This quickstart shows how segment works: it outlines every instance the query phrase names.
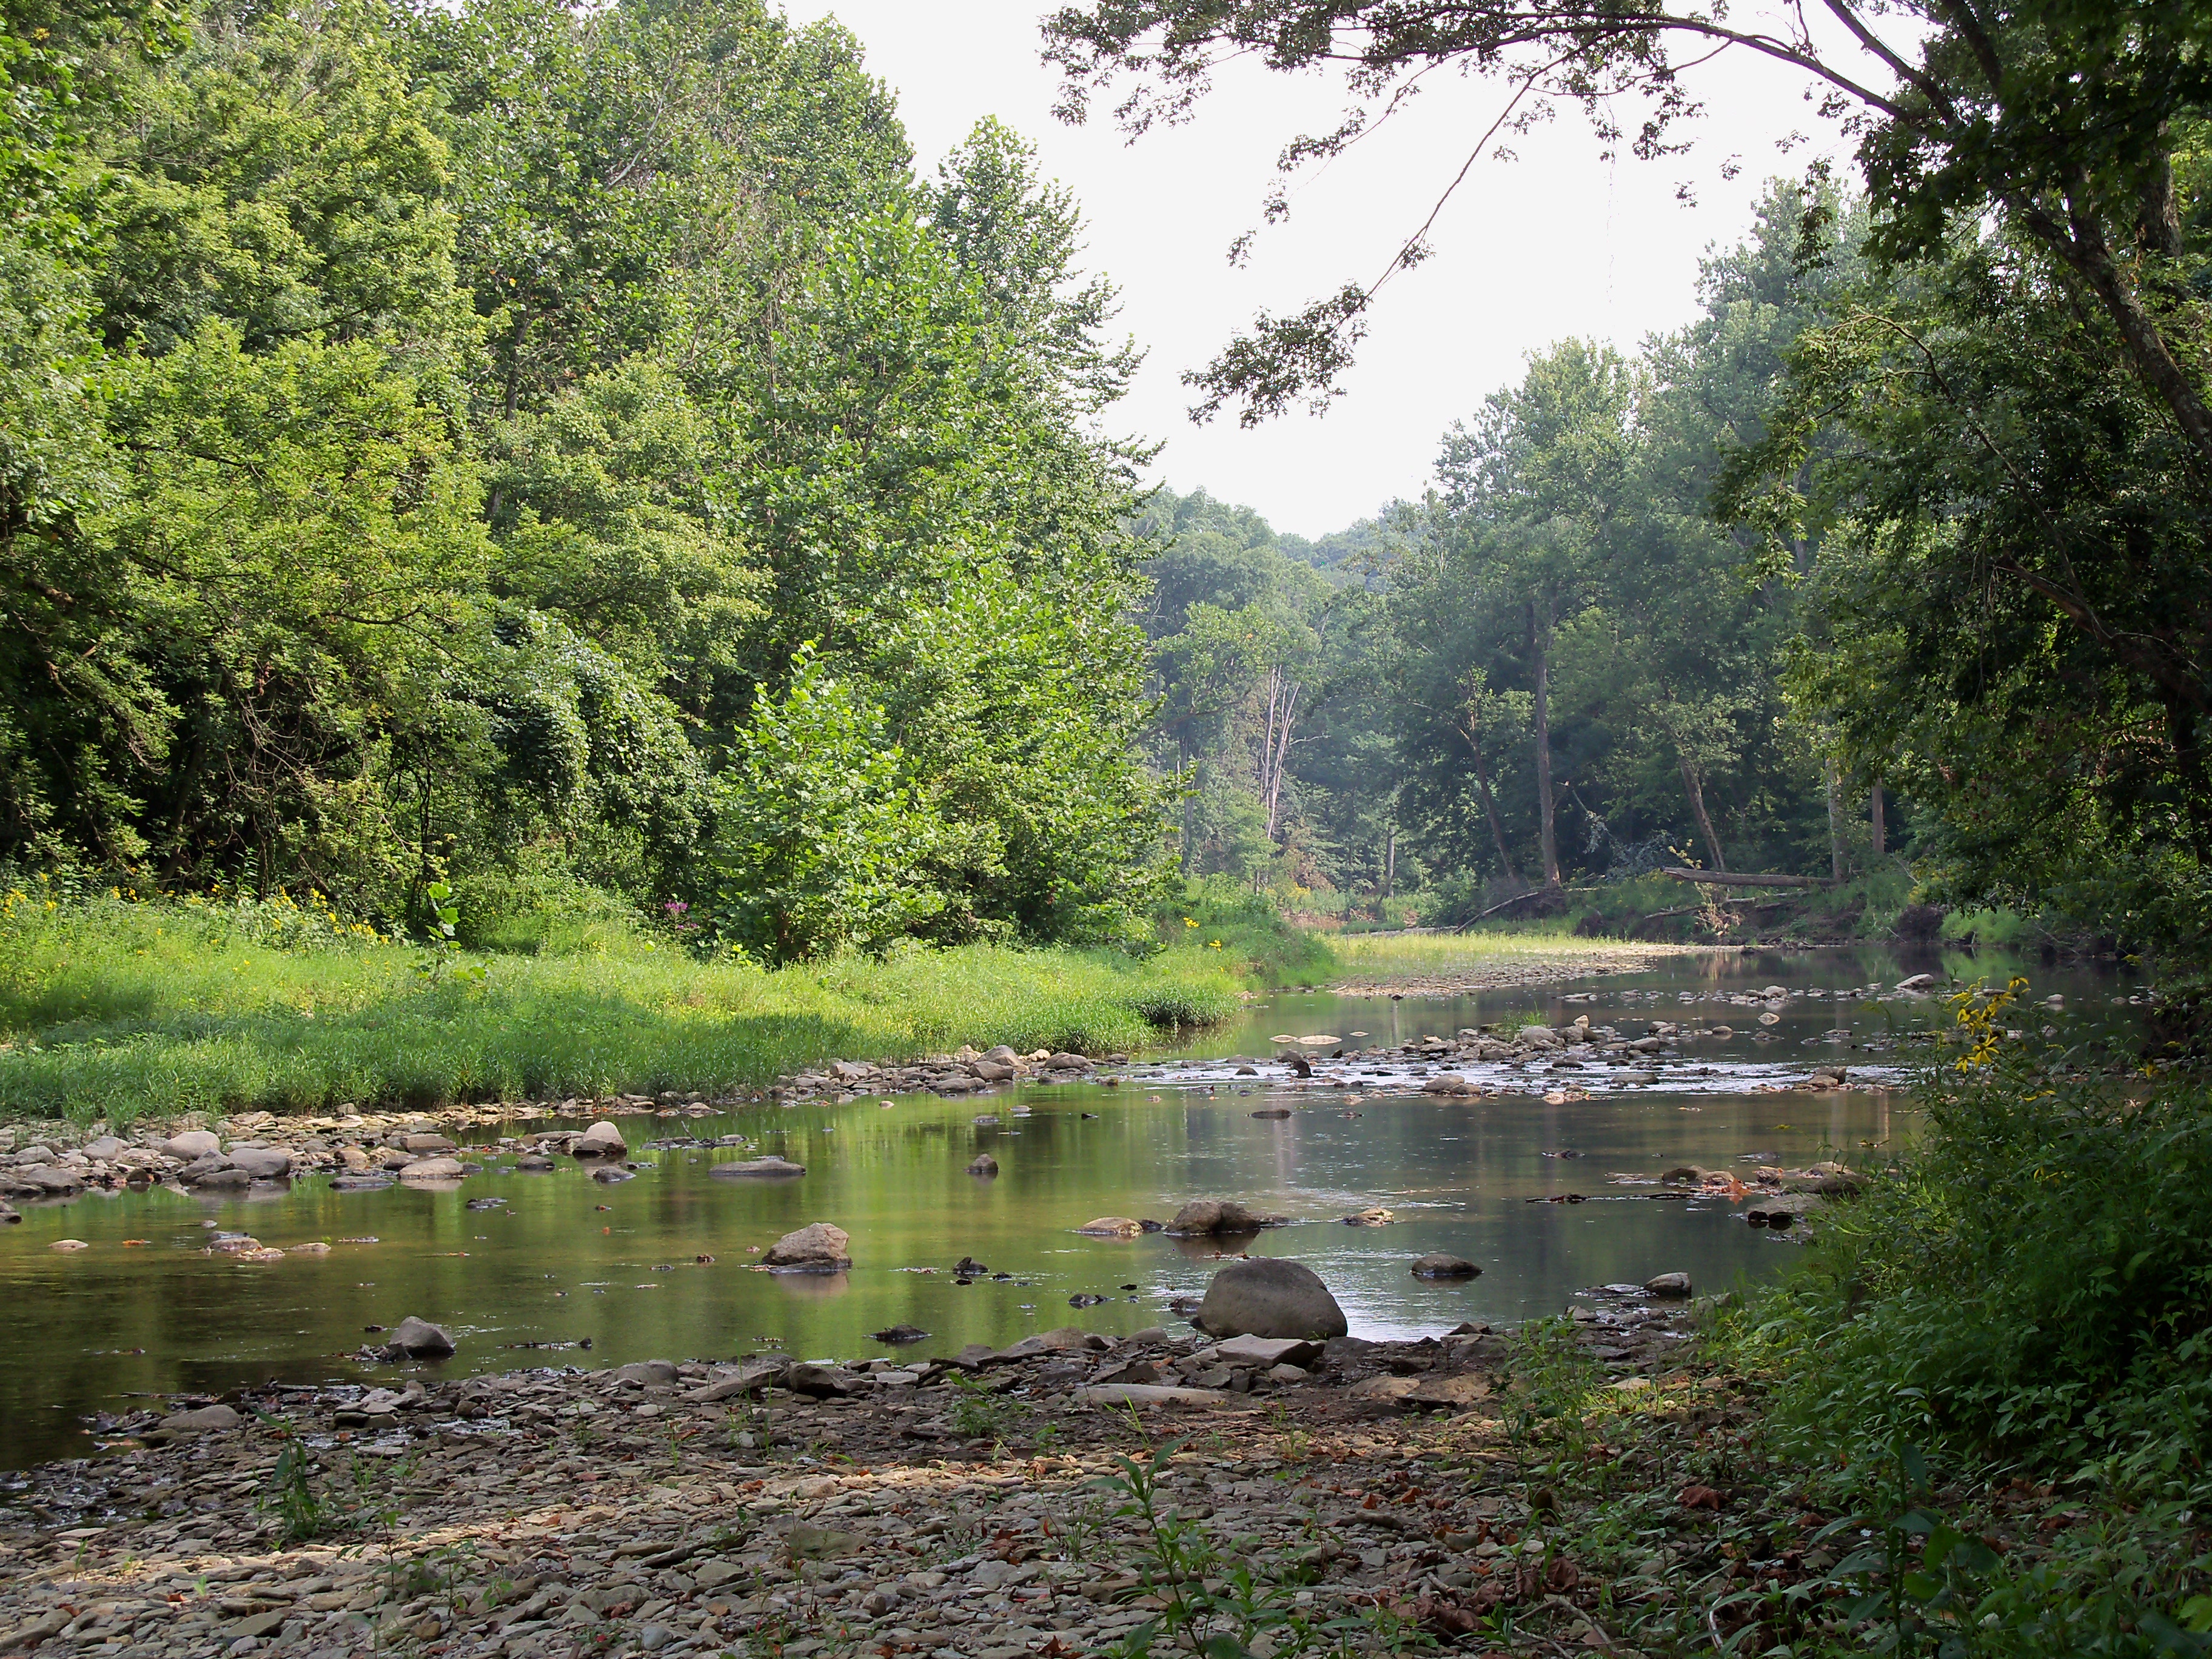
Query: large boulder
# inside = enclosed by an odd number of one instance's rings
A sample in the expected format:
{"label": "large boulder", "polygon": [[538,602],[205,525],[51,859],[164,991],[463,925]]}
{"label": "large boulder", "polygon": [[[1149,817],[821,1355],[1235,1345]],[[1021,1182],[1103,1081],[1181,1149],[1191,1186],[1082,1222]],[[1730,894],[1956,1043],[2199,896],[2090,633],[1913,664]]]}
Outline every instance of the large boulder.
{"label": "large boulder", "polygon": [[160,1144],[159,1150],[167,1155],[190,1162],[218,1152],[220,1148],[219,1139],[212,1132],[189,1129]]}
{"label": "large boulder", "polygon": [[1348,1324],[1341,1308],[1319,1276],[1300,1263],[1276,1258],[1255,1258],[1231,1263],[1214,1276],[1193,1322],[1207,1334],[1219,1339],[1244,1334],[1273,1338],[1322,1340],[1347,1334]]}
{"label": "large boulder", "polygon": [[849,1254],[849,1235],[832,1224],[816,1223],[781,1237],[762,1259],[764,1267],[784,1271],[826,1273],[849,1269],[853,1264]]}
{"label": "large boulder", "polygon": [[591,1125],[571,1146],[570,1150],[577,1158],[621,1158],[628,1152],[626,1144],[618,1128],[610,1121],[603,1120]]}
{"label": "large boulder", "polygon": [[1285,1218],[1257,1214],[1237,1200],[1204,1199],[1186,1203],[1165,1229],[1171,1235],[1200,1236],[1254,1231],[1264,1227],[1279,1224]]}

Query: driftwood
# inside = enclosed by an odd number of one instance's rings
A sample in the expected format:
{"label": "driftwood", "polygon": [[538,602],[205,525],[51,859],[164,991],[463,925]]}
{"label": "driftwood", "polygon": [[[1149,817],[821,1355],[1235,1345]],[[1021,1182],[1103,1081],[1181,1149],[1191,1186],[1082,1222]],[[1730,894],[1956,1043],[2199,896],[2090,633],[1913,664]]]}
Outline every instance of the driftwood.
{"label": "driftwood", "polygon": [[1705,871],[1677,867],[1662,867],[1653,872],[1658,875],[1707,885],[1720,886],[1817,889],[1831,886],[1832,883],[1820,878],[1773,874],[1744,874]]}

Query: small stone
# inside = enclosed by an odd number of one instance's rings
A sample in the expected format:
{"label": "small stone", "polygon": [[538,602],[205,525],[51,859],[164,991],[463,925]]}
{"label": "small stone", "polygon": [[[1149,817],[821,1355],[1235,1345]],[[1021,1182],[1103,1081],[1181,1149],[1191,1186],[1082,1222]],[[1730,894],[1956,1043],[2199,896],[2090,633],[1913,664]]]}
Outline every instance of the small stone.
{"label": "small stone", "polygon": [[799,1363],[792,1365],[784,1378],[784,1386],[793,1392],[816,1398],[844,1397],[857,1392],[860,1381],[855,1375],[841,1366],[812,1363]]}
{"label": "small stone", "polygon": [[162,1419],[160,1425],[161,1430],[171,1435],[187,1436],[231,1430],[239,1427],[243,1419],[238,1412],[228,1405],[213,1404],[193,1410],[172,1415]]}
{"label": "small stone", "polygon": [[809,1272],[834,1272],[850,1268],[853,1265],[849,1252],[849,1235],[832,1224],[817,1222],[781,1237],[763,1257],[763,1266],[786,1271]]}
{"label": "small stone", "polygon": [[602,1120],[590,1126],[573,1144],[570,1150],[577,1158],[620,1158],[627,1154],[627,1146],[618,1128],[610,1121]]}
{"label": "small stone", "polygon": [[1127,1240],[1138,1237],[1144,1231],[1143,1224],[1135,1219],[1123,1217],[1101,1217],[1087,1222],[1074,1231],[1082,1235]]}
{"label": "small stone", "polygon": [[64,1252],[82,1251],[89,1248],[88,1242],[74,1238],[64,1237],[52,1242],[48,1248],[52,1250]]}
{"label": "small stone", "polygon": [[413,1358],[435,1358],[452,1355],[457,1350],[453,1339],[445,1328],[410,1315],[394,1329],[392,1346]]}

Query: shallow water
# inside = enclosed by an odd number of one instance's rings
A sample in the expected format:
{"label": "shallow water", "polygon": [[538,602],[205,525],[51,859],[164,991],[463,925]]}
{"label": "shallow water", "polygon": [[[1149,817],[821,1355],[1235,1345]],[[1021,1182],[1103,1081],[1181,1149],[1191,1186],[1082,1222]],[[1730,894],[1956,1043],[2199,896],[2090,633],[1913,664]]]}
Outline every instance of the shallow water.
{"label": "shallow water", "polygon": [[[1201,1292],[1214,1265],[1211,1244],[1151,1235],[1124,1243],[1072,1232],[1098,1215],[1165,1218],[1190,1197],[1224,1195],[1292,1218],[1249,1247],[1306,1261],[1333,1286],[1356,1334],[1401,1337],[1559,1310],[1579,1289],[1679,1269],[1709,1291],[1778,1272],[1802,1235],[1751,1231],[1729,1204],[1652,1200],[1650,1181],[1671,1164],[1802,1165],[1828,1155],[1863,1161],[1910,1138],[1916,1120],[1902,1092],[1752,1093],[1836,1058],[1881,1078],[1911,1058],[1892,1041],[1942,1017],[1937,1000],[1792,999],[1765,1042],[1753,1040],[1756,1012],[1704,1002],[1772,983],[1832,991],[1932,969],[2001,979],[2017,964],[1994,957],[1903,959],[1884,951],[1675,958],[1650,972],[1451,1000],[1278,994],[1176,1053],[1141,1058],[1121,1086],[1027,1086],[983,1096],[749,1109],[713,1119],[620,1118],[641,1173],[609,1188],[567,1163],[550,1175],[517,1174],[501,1155],[455,1192],[333,1193],[323,1177],[252,1200],[201,1200],[157,1189],[33,1207],[0,1236],[0,1465],[85,1453],[99,1443],[87,1418],[152,1395],[368,1376],[348,1354],[410,1313],[445,1323],[460,1342],[449,1371],[732,1355],[773,1344],[809,1358],[893,1353],[868,1333],[903,1322],[931,1332],[927,1354],[1070,1323],[1114,1334],[1172,1322],[1168,1297]],[[1234,1077],[1234,1055],[1271,1056],[1277,1034],[1398,1043],[1522,1013],[1561,1024],[1582,1012],[1626,1033],[1692,1012],[1735,1025],[1734,1039],[1686,1043],[1650,1087],[1585,1073],[1449,1066],[1513,1096],[1479,1100],[1419,1096],[1418,1067],[1317,1066],[1346,1082]],[[853,1272],[823,1279],[747,1271],[760,1248],[811,1220],[832,1220],[852,1234]],[[2081,968],[2033,972],[2034,994],[2066,994],[2065,1029],[2130,1018],[2110,1000],[2132,986]],[[282,1247],[326,1238],[333,1253],[252,1265],[202,1255],[211,1224]],[[711,1162],[774,1152],[809,1167],[804,1178],[770,1183],[710,1178]],[[1412,1258],[1442,1249],[1482,1267],[1473,1282],[1427,1284],[1406,1271]],[[757,1148],[639,1148],[651,1136],[747,1135]],[[1340,1218],[1376,1204],[1395,1212],[1397,1225],[1355,1229]],[[966,1254],[994,1273],[962,1286],[948,1269]],[[963,1172],[978,1151],[1000,1160],[994,1180]],[[87,1240],[85,1252],[51,1251],[58,1237]],[[1276,1104],[1293,1109],[1285,1121],[1250,1116]],[[1563,1085],[1591,1097],[1544,1103]],[[1077,1310],[1071,1296],[1112,1297]]]}

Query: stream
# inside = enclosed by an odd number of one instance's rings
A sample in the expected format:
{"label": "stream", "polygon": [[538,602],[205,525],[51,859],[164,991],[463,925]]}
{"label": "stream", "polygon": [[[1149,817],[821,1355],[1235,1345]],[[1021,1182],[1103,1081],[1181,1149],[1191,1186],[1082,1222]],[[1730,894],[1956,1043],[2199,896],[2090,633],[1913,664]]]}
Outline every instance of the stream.
{"label": "stream", "polygon": [[[96,1414],[154,1396],[220,1393],[249,1382],[396,1379],[410,1368],[363,1365],[350,1356],[410,1314],[446,1325],[460,1345],[448,1373],[733,1355],[772,1346],[804,1358],[894,1353],[869,1333],[903,1322],[930,1332],[926,1355],[1073,1323],[1115,1335],[1176,1321],[1169,1299],[1201,1293],[1216,1264],[1214,1242],[1150,1234],[1128,1242],[1076,1235],[1095,1216],[1165,1218],[1192,1197],[1228,1197],[1291,1218],[1248,1248],[1305,1261],[1333,1288],[1358,1336],[1408,1337],[1559,1311],[1586,1288],[1686,1272],[1701,1293],[1754,1283],[1784,1269],[1806,1234],[1755,1231],[1724,1200],[1653,1201],[1663,1169],[1877,1162],[1911,1139],[1917,1117],[1896,1084],[1925,1049],[1910,1040],[1947,1018],[1942,999],[1889,989],[1911,973],[2002,981],[2019,970],[2065,1008],[2028,1010],[2029,1020],[2069,1037],[2133,1026],[2136,978],[2113,963],[2028,968],[1998,954],[1863,950],[1718,954],[1662,959],[1644,971],[1447,999],[1279,993],[1196,1040],[1112,1068],[1121,1085],[1022,1085],[987,1094],[746,1108],[709,1118],[620,1118],[639,1177],[603,1186],[568,1159],[550,1173],[523,1173],[481,1133],[465,1154],[486,1167],[453,1191],[335,1192],[324,1176],[245,1198],[200,1199],[160,1188],[27,1206],[21,1224],[0,1230],[0,1290],[15,1312],[0,1329],[0,1467],[97,1450]],[[1582,1014],[1632,1035],[1653,1021],[1731,1025],[1733,1036],[1681,1041],[1650,1083],[1618,1066],[1560,1071],[1322,1058],[1307,1080],[1273,1060],[1279,1036],[1326,1039],[1306,1052],[1400,1045],[1504,1019],[1565,1024]],[[754,1273],[746,1265],[779,1235],[820,1219],[850,1233],[854,1270],[827,1278]],[[211,1229],[245,1231],[278,1249],[322,1239],[331,1252],[250,1264],[204,1253]],[[765,1152],[806,1165],[805,1177],[774,1182],[711,1179],[713,1161]],[[1472,1281],[1417,1280],[1407,1264],[1437,1249],[1477,1262]],[[1821,1094],[1781,1091],[1820,1063],[1850,1066],[1854,1088]],[[1474,1099],[1419,1093],[1426,1073],[1449,1069],[1500,1095]],[[1342,1218],[1373,1206],[1395,1212],[1395,1225],[1346,1226]],[[1756,1007],[1730,1000],[1778,984],[1798,994]],[[963,1285],[950,1269],[965,1255],[989,1270]],[[979,1152],[999,1160],[996,1178],[964,1172]]]}

